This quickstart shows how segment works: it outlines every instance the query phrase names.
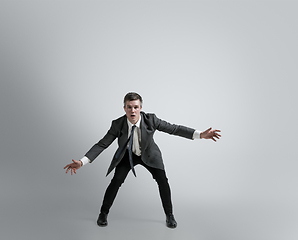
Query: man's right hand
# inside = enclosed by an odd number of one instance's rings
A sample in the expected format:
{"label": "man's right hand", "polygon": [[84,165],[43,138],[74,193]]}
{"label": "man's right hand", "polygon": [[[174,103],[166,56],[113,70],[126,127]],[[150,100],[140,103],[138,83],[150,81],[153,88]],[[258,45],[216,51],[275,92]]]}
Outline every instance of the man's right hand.
{"label": "man's right hand", "polygon": [[73,160],[72,159],[73,163],[69,164],[64,167],[64,169],[68,169],[66,171],[67,174],[71,169],[71,174],[72,176],[74,172],[76,175],[76,170],[78,170],[83,165],[82,161]]}

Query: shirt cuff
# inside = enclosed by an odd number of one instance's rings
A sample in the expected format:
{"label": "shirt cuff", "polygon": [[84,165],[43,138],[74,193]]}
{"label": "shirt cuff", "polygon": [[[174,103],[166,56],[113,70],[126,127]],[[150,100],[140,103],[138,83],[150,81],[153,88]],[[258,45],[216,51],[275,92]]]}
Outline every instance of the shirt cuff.
{"label": "shirt cuff", "polygon": [[83,166],[88,163],[90,163],[90,161],[85,155],[81,160],[83,164]]}
{"label": "shirt cuff", "polygon": [[195,130],[194,134],[193,135],[193,139],[201,139],[200,136],[200,135],[202,131]]}

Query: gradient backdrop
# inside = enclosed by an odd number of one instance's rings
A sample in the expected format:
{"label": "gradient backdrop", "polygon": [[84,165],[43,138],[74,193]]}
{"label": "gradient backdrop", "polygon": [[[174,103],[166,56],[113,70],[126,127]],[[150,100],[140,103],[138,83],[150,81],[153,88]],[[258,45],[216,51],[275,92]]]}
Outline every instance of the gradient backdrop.
{"label": "gradient backdrop", "polygon": [[[1,168],[1,197],[0,220],[1,239],[107,239],[236,240],[294,240],[298,239],[297,146],[297,86],[298,22],[297,1],[31,1],[0,0],[0,44]],[[104,177],[116,147],[116,141],[91,164],[80,169],[75,176],[66,175],[63,167],[73,159],[79,159],[106,133],[112,120],[124,114],[122,102],[127,91],[136,91],[144,97],[143,111],[155,113],[159,117],[172,123],[181,124],[201,130],[211,127],[222,129],[222,139],[216,143],[209,140],[189,140],[156,132],[156,141],[162,150],[171,187],[178,228],[173,230],[167,228],[156,185],[148,172],[141,167],[137,167],[137,180],[130,174],[121,189],[109,216],[109,227],[97,228],[96,221],[104,192],[112,176]]]}

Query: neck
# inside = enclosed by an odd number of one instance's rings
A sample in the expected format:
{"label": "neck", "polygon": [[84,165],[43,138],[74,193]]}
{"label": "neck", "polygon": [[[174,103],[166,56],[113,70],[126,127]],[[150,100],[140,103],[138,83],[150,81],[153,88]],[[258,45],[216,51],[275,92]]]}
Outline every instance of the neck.
{"label": "neck", "polygon": [[130,121],[127,117],[127,121],[133,125],[135,125],[140,121],[141,117],[140,115],[139,118],[136,120],[132,122],[133,121]]}
{"label": "neck", "polygon": [[134,125],[139,121],[139,119],[133,122],[132,122],[128,119],[129,122]]}

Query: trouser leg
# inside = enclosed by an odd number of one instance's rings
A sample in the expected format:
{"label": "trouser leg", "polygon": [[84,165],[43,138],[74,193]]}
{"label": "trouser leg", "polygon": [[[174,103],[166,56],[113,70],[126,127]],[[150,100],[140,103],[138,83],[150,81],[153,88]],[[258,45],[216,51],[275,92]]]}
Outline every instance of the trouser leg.
{"label": "trouser leg", "polygon": [[117,167],[116,167],[114,175],[109,185],[106,190],[100,212],[108,214],[111,207],[115,199],[119,189],[126,178],[131,168],[130,167],[126,154],[125,154],[124,158],[121,161]]}
{"label": "trouser leg", "polygon": [[165,170],[155,168],[151,167],[148,166],[143,163],[142,165],[151,173],[153,178],[154,178],[158,185],[160,196],[162,203],[163,208],[166,215],[171,214],[173,213],[173,209],[171,197],[171,193],[170,186],[168,182],[168,177],[167,179]]}

